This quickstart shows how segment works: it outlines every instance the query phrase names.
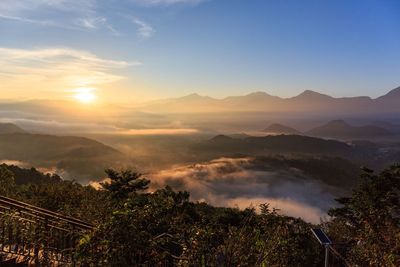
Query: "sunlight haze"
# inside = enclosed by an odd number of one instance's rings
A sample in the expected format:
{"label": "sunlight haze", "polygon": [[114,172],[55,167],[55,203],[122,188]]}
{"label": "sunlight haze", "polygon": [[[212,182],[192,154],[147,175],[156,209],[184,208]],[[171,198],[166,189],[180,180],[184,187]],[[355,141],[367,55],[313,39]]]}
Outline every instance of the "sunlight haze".
{"label": "sunlight haze", "polygon": [[0,6],[0,79],[2,98],[47,99],[68,99],[63,92],[65,87],[97,87],[106,101],[113,102],[137,102],[182,96],[194,93],[220,98],[232,95],[243,95],[256,91],[264,91],[270,94],[285,97],[294,96],[307,89],[325,93],[336,97],[363,95],[375,97],[400,84],[398,73],[400,68],[399,40],[398,30],[400,22],[395,10],[399,8],[399,2],[390,0],[379,3],[375,1],[329,1],[323,4],[317,1],[289,1],[289,5],[274,1],[230,1],[226,0],[192,1],[136,1],[124,0],[115,5],[107,1],[44,1],[2,0]]}

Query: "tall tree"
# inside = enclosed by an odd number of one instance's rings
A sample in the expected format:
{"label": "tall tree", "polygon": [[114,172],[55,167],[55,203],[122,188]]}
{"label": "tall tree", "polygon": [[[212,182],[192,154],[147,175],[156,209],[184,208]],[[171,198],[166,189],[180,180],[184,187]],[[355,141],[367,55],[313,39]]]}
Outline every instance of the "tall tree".
{"label": "tall tree", "polygon": [[132,194],[134,194],[138,191],[143,191],[147,189],[150,181],[142,177],[144,176],[140,173],[129,170],[118,172],[112,169],[108,169],[105,171],[110,180],[106,182],[101,183],[103,188],[111,193],[111,197],[115,200],[119,201],[123,200],[127,198]]}

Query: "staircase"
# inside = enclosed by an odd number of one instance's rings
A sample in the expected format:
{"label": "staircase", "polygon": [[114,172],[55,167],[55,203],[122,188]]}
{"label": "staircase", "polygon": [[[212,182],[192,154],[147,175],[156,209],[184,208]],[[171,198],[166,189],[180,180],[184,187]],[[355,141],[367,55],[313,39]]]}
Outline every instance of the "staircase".
{"label": "staircase", "polygon": [[75,249],[80,238],[85,234],[93,230],[94,226],[90,224],[72,217],[66,216],[6,197],[0,196],[0,266],[80,266],[75,254]]}

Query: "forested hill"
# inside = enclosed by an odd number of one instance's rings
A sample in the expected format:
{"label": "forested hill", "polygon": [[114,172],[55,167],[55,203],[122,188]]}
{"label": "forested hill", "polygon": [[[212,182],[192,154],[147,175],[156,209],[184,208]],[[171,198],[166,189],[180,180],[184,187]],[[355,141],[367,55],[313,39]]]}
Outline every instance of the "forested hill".
{"label": "forested hill", "polygon": [[265,153],[291,153],[314,154],[322,154],[342,156],[352,154],[352,147],[345,143],[334,140],[327,140],[323,139],[297,135],[282,135],[259,137],[248,137],[240,139],[230,137],[223,135],[219,135],[203,143],[199,144],[198,148],[200,151],[204,150],[228,152],[241,154],[239,153],[258,153],[256,154]]}
{"label": "forested hill", "polygon": [[19,185],[30,184],[38,184],[38,185],[42,184],[57,183],[62,181],[61,177],[55,174],[45,174],[41,172],[34,168],[21,168],[17,166],[13,165],[2,164],[1,163],[0,168],[9,172],[13,175],[15,183],[15,184]]}
{"label": "forested hill", "polygon": [[104,169],[111,166],[117,166],[126,160],[125,156],[120,152],[113,148],[91,139],[81,137],[67,136],[59,136],[22,133],[15,133],[11,134],[0,134],[0,159],[18,161],[25,165],[38,167],[66,173],[68,178],[79,177],[82,182],[101,176]]}

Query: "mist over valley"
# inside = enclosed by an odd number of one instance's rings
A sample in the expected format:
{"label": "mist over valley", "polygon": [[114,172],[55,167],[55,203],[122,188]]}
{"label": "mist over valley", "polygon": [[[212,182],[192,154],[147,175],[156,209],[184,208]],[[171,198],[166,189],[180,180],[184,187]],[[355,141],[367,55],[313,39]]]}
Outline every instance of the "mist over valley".
{"label": "mist over valley", "polygon": [[[152,182],[152,188],[161,188],[168,185],[177,190],[188,190],[193,201],[204,201],[213,205],[246,208],[268,202],[285,214],[296,216],[315,222],[325,216],[334,199],[348,193],[358,182],[355,178],[359,175],[361,165],[380,171],[398,160],[400,155],[400,125],[393,114],[400,114],[399,108],[391,104],[394,97],[398,97],[396,88],[385,96],[376,99],[366,98],[334,98],[308,91],[296,97],[284,99],[270,96],[264,93],[256,93],[241,97],[228,97],[224,99],[215,99],[193,95],[181,98],[157,101],[134,107],[96,107],[100,110],[108,109],[104,116],[83,107],[78,118],[73,109],[66,111],[60,103],[48,101],[30,101],[0,104],[1,123],[0,128],[0,162],[25,168],[35,167],[42,172],[58,174],[64,179],[72,179],[85,184],[103,181],[105,169],[110,168],[138,170],[148,176]],[[379,109],[382,104],[388,109]],[[191,110],[180,109],[189,106]],[[161,106],[169,108],[161,111]],[[275,112],[268,111],[273,107]]]}

